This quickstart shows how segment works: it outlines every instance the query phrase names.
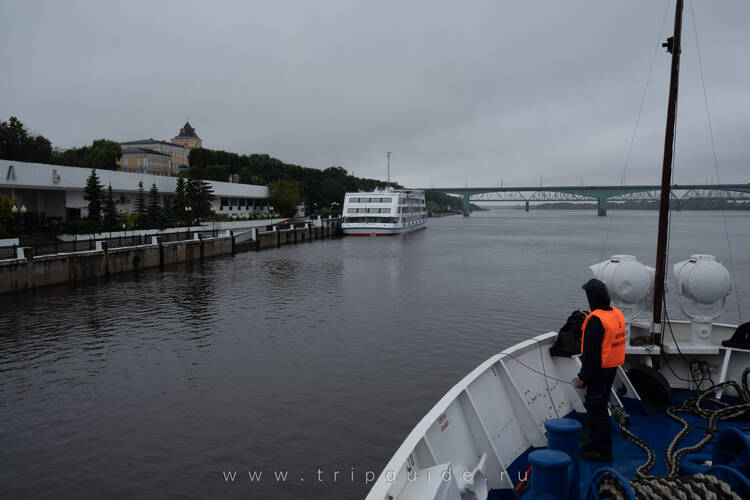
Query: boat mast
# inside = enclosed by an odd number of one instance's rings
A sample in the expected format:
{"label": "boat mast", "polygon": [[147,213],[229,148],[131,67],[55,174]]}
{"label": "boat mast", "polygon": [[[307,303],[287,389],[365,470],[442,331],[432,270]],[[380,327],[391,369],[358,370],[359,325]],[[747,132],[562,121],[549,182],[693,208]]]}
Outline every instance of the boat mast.
{"label": "boat mast", "polygon": [[391,152],[389,151],[385,154],[387,154],[387,182],[389,186],[390,184],[390,160]]}
{"label": "boat mast", "polygon": [[679,71],[681,44],[681,36],[683,0],[677,0],[676,4],[674,28],[673,36],[668,38],[666,42],[662,44],[672,56],[669,96],[661,184],[661,191],[659,213],[658,236],[653,304],[653,341],[655,345],[662,345],[662,323],[665,271],[667,256],[668,213],[670,201],[676,112],[678,93]]}

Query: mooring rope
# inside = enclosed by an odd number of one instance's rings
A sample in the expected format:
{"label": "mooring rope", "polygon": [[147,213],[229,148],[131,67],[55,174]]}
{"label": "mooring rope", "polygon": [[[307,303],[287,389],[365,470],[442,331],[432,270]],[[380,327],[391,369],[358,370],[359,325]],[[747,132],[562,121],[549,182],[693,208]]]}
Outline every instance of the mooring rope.
{"label": "mooring rope", "polygon": [[[667,409],[667,414],[683,426],[670,443],[664,457],[667,473],[662,476],[654,476],[649,474],[655,463],[655,453],[649,445],[624,426],[620,418],[616,421],[623,435],[646,453],[648,459],[636,470],[637,478],[628,483],[638,499],[675,498],[710,498],[709,492],[717,499],[740,499],[738,495],[732,491],[728,484],[710,475],[698,474],[688,477],[678,477],[680,460],[687,454],[700,450],[718,433],[717,423],[726,420],[750,418],[750,390],[748,386],[748,378],[750,371],[748,366],[741,375],[742,386],[733,380],[717,384],[686,400],[681,407]],[[708,427],[704,436],[694,445],[675,450],[680,441],[690,432],[690,423],[678,413],[692,414],[708,420]],[[607,473],[597,487],[600,495],[607,495],[614,499],[628,498],[625,489],[616,476]],[[730,405],[713,397],[712,393],[730,387],[734,388],[744,403]],[[705,408],[704,403],[714,404],[714,408]]]}

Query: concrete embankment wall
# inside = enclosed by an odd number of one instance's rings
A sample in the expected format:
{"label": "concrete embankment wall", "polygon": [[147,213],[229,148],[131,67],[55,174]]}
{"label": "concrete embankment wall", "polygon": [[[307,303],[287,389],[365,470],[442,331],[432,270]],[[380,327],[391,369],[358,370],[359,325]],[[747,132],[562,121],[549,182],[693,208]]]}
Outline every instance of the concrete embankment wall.
{"label": "concrete embankment wall", "polygon": [[49,255],[0,261],[0,293],[24,290],[71,281],[101,277],[119,273],[183,262],[193,261],[232,252],[232,239],[228,236],[224,237],[146,245],[114,249]]}
{"label": "concrete embankment wall", "polygon": [[340,235],[340,226],[337,222],[332,224],[320,226],[310,226],[303,228],[290,229],[258,233],[257,236],[257,246],[259,250],[262,249],[273,248],[291,244],[307,242],[314,240],[336,237]]}
{"label": "concrete embankment wall", "polygon": [[26,257],[8,260],[0,260],[0,293],[19,291],[71,281],[101,277],[141,269],[157,267],[234,253],[241,250],[274,248],[280,246],[340,236],[340,223],[335,222],[327,225],[265,232],[258,232],[201,239],[161,243],[156,237],[153,244],[121,248],[38,256],[34,257],[27,253]]}

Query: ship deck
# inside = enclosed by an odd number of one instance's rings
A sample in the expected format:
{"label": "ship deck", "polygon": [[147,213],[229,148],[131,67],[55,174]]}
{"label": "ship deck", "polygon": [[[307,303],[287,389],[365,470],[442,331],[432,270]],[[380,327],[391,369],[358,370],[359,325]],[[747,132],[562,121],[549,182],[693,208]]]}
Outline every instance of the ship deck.
{"label": "ship deck", "polygon": [[[669,417],[665,411],[650,412],[647,416],[642,410],[631,407],[629,413],[630,421],[629,430],[644,441],[655,451],[655,462],[651,475],[663,475],[667,472],[663,458],[669,444],[682,427],[680,423]],[[597,470],[603,467],[611,467],[629,480],[636,478],[636,469],[647,460],[644,451],[626,438],[613,424],[613,452],[614,462],[596,462],[581,460],[580,489],[583,498],[590,488],[591,480]],[[678,444],[677,449],[696,444],[705,434],[708,420],[691,414],[680,413],[690,424],[690,431]],[[516,486],[528,468],[528,454],[535,449],[530,448],[509,467],[509,475]],[[750,431],[750,419],[718,422],[719,430],[729,427],[736,427],[745,432]],[[673,390],[672,407],[679,407],[691,394],[685,390]],[[489,496],[490,500],[517,498],[507,490],[493,490]],[[586,414],[574,412],[566,416],[585,424],[587,419]],[[714,442],[709,442],[699,453],[711,454]],[[531,498],[529,490],[520,498]],[[726,400],[733,404],[738,402],[737,398]]]}

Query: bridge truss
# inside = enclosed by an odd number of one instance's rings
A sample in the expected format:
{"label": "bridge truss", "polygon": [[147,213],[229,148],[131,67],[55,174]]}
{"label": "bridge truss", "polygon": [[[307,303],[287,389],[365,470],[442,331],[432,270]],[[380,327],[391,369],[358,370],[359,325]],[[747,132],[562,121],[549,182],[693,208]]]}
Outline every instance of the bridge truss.
{"label": "bridge truss", "polygon": [[[648,201],[659,201],[661,186],[641,185],[637,186],[588,186],[510,187],[482,188],[478,187],[452,188],[429,188],[424,190],[462,196],[464,212],[468,214],[470,202],[516,202],[525,203],[527,211],[530,202],[586,202],[597,201],[598,215],[606,215],[607,202]],[[692,199],[750,201],[750,184],[718,184],[714,185],[673,185],[671,189],[671,198],[677,201]]]}

